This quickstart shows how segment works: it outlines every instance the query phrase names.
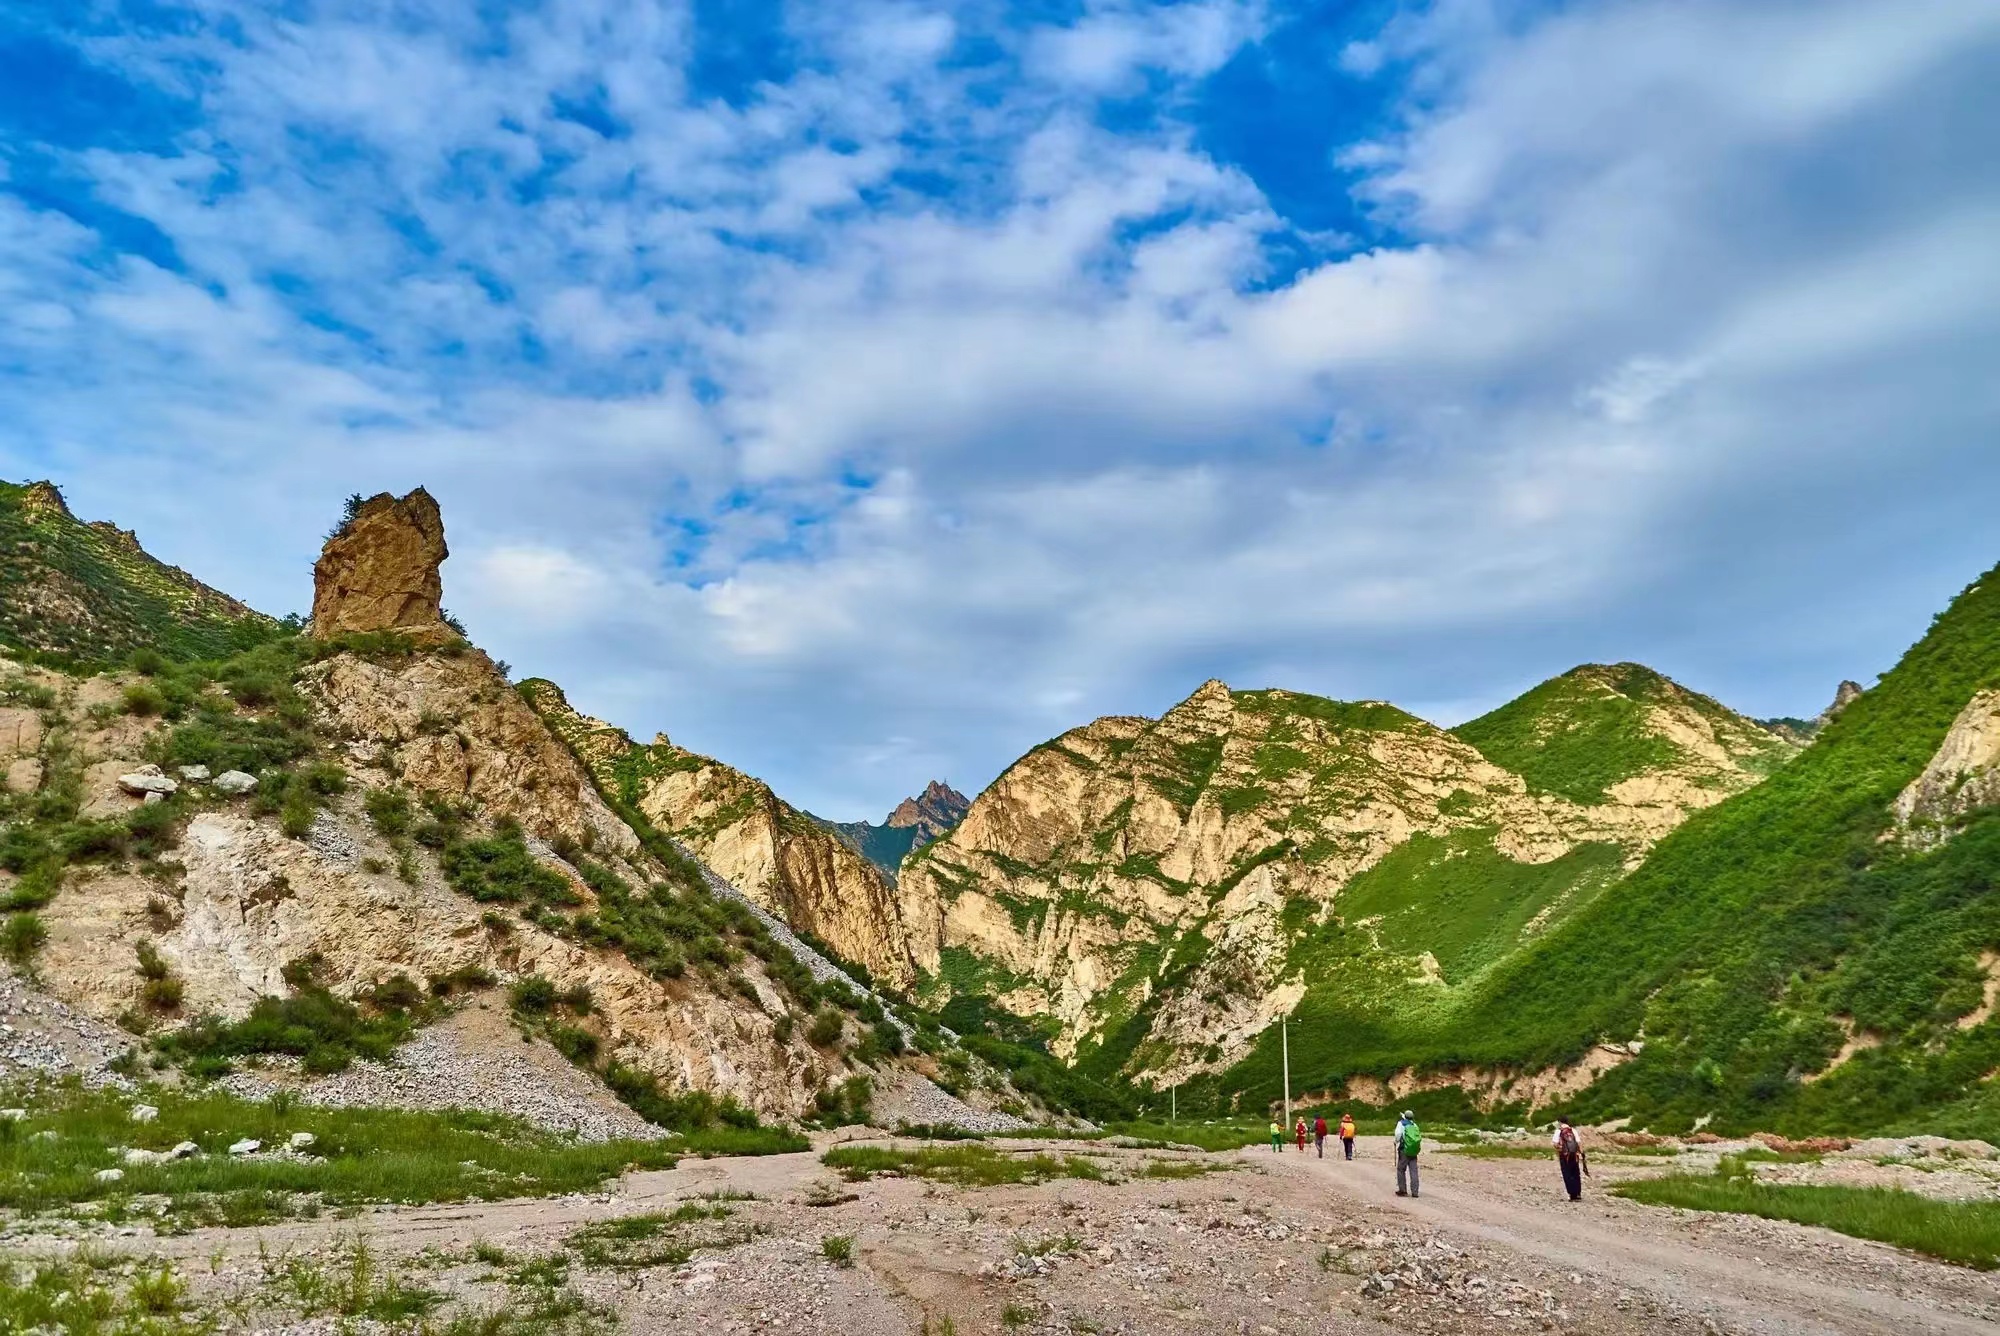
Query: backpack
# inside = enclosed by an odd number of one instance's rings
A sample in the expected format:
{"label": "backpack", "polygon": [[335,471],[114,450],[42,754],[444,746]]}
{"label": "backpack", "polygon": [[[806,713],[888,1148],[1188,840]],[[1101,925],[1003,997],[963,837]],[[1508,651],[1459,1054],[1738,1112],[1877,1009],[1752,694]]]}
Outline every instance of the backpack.
{"label": "backpack", "polygon": [[1559,1132],[1558,1151],[1559,1156],[1564,1159],[1576,1159],[1580,1153],[1580,1143],[1572,1127],[1564,1126]]}
{"label": "backpack", "polygon": [[1413,1122],[1403,1123],[1399,1130],[1398,1139],[1399,1147],[1406,1156],[1415,1157],[1420,1153],[1422,1138],[1419,1126]]}

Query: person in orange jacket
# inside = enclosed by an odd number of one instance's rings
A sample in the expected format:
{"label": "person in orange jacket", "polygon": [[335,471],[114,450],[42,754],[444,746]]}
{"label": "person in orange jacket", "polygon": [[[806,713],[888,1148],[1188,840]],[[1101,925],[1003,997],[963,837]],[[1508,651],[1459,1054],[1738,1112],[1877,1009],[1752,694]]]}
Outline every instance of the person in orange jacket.
{"label": "person in orange jacket", "polygon": [[1319,1115],[1315,1118],[1313,1126],[1313,1134],[1316,1151],[1319,1158],[1324,1158],[1324,1143],[1328,1133],[1328,1125],[1323,1115]]}
{"label": "person in orange jacket", "polygon": [[1353,1160],[1356,1125],[1351,1114],[1343,1113],[1340,1120],[1338,1133],[1344,1149],[1345,1159]]}
{"label": "person in orange jacket", "polygon": [[1297,1150],[1302,1153],[1305,1147],[1307,1131],[1307,1124],[1301,1115],[1297,1121],[1294,1131]]}

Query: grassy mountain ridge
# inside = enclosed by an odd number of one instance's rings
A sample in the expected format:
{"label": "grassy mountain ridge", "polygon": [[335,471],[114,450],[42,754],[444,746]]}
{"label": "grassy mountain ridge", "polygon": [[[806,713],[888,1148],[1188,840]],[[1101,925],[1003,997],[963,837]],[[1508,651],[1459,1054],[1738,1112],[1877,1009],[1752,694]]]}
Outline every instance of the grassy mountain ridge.
{"label": "grassy mountain ridge", "polygon": [[22,485],[0,482],[0,645],[82,665],[113,663],[144,647],[174,659],[223,658],[279,635],[281,624],[145,553],[132,533],[103,522],[85,524],[71,515],[58,490],[47,482]]}
{"label": "grassy mountain ridge", "polygon": [[[2000,1029],[1990,1022],[1959,1028],[1981,1002],[1989,954],[2000,948],[2000,827],[1989,813],[1938,852],[1914,855],[1889,838],[1891,801],[1923,768],[1972,694],[2000,682],[2000,573],[1990,572],[1965,590],[1889,673],[1827,724],[1811,747],[1761,784],[1690,818],[1612,889],[1497,966],[1477,988],[1441,1007],[1370,1016],[1351,1012],[1310,1018],[1293,1032],[1293,1069],[1311,1083],[1402,1065],[1508,1064],[1527,1068],[1577,1058],[1601,1038],[1639,1040],[1644,1049],[1575,1101],[1587,1115],[1629,1114],[1660,1128],[1765,1126],[1792,1131],[1873,1129],[1913,1120],[1992,1135],[2000,1131],[2000,1104],[1987,1077],[2000,1067]],[[1276,1044],[1268,1042],[1216,1084],[1218,1097],[1275,1084]],[[1851,1059],[1824,1073],[1852,1036],[1860,1037]]]}
{"label": "grassy mountain ridge", "polygon": [[[1764,773],[1784,762],[1793,749],[1783,736],[1743,718],[1709,697],[1690,691],[1644,665],[1624,663],[1609,665],[1583,665],[1539,685],[1514,700],[1452,730],[1495,763],[1522,776],[1533,788],[1587,803],[1601,802],[1617,784],[1650,771],[1701,764],[1704,752],[1719,748],[1739,763]],[[1697,716],[1710,725],[1709,748],[1667,729],[1649,726],[1662,706],[1674,706]]]}

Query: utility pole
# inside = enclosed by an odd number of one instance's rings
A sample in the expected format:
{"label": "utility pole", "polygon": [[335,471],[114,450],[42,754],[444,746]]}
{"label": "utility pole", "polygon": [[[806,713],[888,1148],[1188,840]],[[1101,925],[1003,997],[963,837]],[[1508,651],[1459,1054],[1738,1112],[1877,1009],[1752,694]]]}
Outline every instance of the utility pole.
{"label": "utility pole", "polygon": [[1286,1137],[1290,1137],[1292,1128],[1289,1073],[1288,1018],[1281,1020],[1281,1035],[1283,1098],[1284,1115],[1282,1125]]}
{"label": "utility pole", "polygon": [[1177,1121],[1177,1082],[1170,1087],[1170,1126]]}

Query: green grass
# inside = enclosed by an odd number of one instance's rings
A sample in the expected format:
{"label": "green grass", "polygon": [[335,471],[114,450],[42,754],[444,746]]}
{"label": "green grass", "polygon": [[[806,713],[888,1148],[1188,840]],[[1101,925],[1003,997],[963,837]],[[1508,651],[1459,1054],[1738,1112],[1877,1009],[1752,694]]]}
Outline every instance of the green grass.
{"label": "green grass", "polygon": [[883,1172],[923,1178],[964,1187],[980,1187],[1043,1182],[1065,1177],[1101,1182],[1104,1176],[1098,1165],[1083,1156],[1037,1153],[1009,1155],[977,1142],[941,1147],[929,1147],[913,1150],[874,1146],[844,1146],[828,1150],[820,1162],[841,1172],[850,1181],[863,1181]]}
{"label": "green grass", "polygon": [[68,1336],[206,1336],[220,1326],[216,1314],[196,1312],[188,1299],[186,1283],[166,1264],[133,1267],[122,1258],[85,1254],[69,1260],[0,1263],[0,1329],[9,1332],[60,1332]]}
{"label": "green grass", "polygon": [[1983,1270],[2000,1267],[2000,1203],[1939,1201],[1899,1189],[1762,1183],[1739,1175],[1671,1175],[1618,1186],[1612,1194],[1649,1204],[1705,1211],[1738,1213],[1826,1228],[1854,1236],[1883,1242]]}
{"label": "green grass", "polygon": [[1529,921],[1566,892],[1598,888],[1617,875],[1624,851],[1614,843],[1582,844],[1559,858],[1540,864],[1519,863],[1496,850],[1491,829],[1467,828],[1441,838],[1419,832],[1349,883],[1338,899],[1336,910],[1348,923],[1380,915],[1380,938],[1387,947],[1413,955],[1428,950],[1436,959],[1447,983],[1459,983],[1519,947]]}
{"label": "green grass", "polygon": [[[594,1188],[630,1167],[667,1168],[677,1162],[677,1150],[659,1142],[574,1143],[502,1117],[467,1111],[442,1113],[370,1108],[336,1109],[277,1101],[253,1102],[225,1094],[148,1090],[140,1097],[160,1109],[154,1122],[133,1123],[128,1098],[67,1084],[4,1092],[5,1102],[29,1109],[24,1121],[0,1123],[0,1205],[32,1213],[156,1192],[175,1198],[177,1211],[199,1219],[282,1210],[293,1195],[310,1194],[325,1205],[440,1202],[558,1194]],[[294,1132],[313,1133],[312,1159],[257,1159],[229,1156],[227,1146],[248,1137],[279,1147]],[[123,1147],[163,1150],[183,1141],[196,1142],[203,1156],[153,1165],[122,1166],[117,1153]],[[97,1170],[122,1167],[121,1181],[99,1182]]]}

